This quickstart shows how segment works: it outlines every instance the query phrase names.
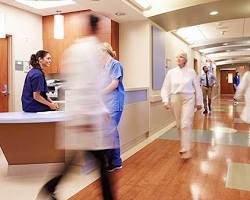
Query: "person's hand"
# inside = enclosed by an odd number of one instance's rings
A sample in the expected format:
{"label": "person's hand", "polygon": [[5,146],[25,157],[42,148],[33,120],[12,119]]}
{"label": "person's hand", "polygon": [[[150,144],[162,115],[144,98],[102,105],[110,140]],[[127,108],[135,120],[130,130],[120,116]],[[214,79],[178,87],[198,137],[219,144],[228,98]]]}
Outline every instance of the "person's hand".
{"label": "person's hand", "polygon": [[202,105],[197,105],[196,108],[197,110],[201,110],[202,109]]}
{"label": "person's hand", "polygon": [[164,103],[164,106],[166,110],[169,110],[171,108],[170,103]]}
{"label": "person's hand", "polygon": [[51,110],[57,110],[59,107],[57,103],[50,103],[49,107],[50,107]]}

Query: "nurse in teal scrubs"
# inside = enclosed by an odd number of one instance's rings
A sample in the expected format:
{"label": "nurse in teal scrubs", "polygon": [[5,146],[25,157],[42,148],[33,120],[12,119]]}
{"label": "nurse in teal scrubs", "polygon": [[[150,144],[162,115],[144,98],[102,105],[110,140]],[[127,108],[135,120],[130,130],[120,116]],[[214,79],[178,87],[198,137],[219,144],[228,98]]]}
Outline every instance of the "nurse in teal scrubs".
{"label": "nurse in teal scrubs", "polygon": [[47,95],[48,90],[43,69],[50,66],[51,62],[51,56],[47,51],[41,50],[34,54],[32,55],[30,60],[30,64],[32,68],[28,73],[25,79],[25,81],[22,94],[22,105],[23,111],[28,112],[39,112],[50,111],[58,109],[58,105],[51,100]]}
{"label": "nurse in teal scrubs", "polygon": [[122,161],[120,155],[120,141],[119,136],[118,127],[122,114],[124,106],[124,101],[125,93],[123,83],[123,68],[120,62],[114,59],[116,55],[109,43],[104,43],[102,49],[104,53],[104,59],[105,63],[104,72],[104,88],[103,92],[104,96],[104,101],[109,111],[111,117],[116,126],[116,130],[115,135],[116,142],[115,146],[118,148],[114,149],[107,150],[108,164],[108,171],[113,171],[122,168]]}

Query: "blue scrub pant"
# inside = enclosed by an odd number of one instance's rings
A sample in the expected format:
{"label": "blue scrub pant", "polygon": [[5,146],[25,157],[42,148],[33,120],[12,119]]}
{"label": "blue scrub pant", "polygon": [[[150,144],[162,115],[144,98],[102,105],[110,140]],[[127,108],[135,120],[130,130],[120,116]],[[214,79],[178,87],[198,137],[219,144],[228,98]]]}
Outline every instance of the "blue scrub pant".
{"label": "blue scrub pant", "polygon": [[119,123],[121,118],[122,112],[123,111],[117,111],[112,113],[111,112],[111,117],[115,124],[116,125],[115,140],[116,146],[119,147],[115,149],[111,149],[107,150],[107,154],[108,160],[109,165],[118,166],[120,166],[122,163],[122,161],[120,157],[120,142],[118,128]]}

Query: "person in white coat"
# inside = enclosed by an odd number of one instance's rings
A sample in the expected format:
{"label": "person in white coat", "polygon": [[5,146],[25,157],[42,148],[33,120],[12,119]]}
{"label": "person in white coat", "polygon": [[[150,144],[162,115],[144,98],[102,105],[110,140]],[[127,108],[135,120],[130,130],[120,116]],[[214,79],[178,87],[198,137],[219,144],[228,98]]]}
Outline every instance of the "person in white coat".
{"label": "person in white coat", "polygon": [[186,66],[187,62],[187,54],[183,52],[177,56],[177,64],[178,66],[168,71],[163,84],[161,91],[161,95],[164,105],[167,110],[172,109],[177,125],[177,129],[179,133],[180,137],[180,141],[181,145],[179,153],[181,154],[181,158],[186,159],[191,158],[192,138],[192,126],[195,109],[195,103],[198,110],[202,109],[202,93],[201,88],[198,81],[198,78],[194,70]]}
{"label": "person in white coat", "polygon": [[245,105],[242,111],[241,116],[240,116],[242,120],[248,124],[250,124],[250,90],[250,71],[246,71],[248,72],[245,72],[240,83],[240,84],[237,89],[235,94],[234,99],[238,101],[243,95],[244,97]]}
{"label": "person in white coat", "polygon": [[56,190],[57,186],[69,169],[69,166],[75,162],[76,154],[80,151],[84,151],[90,153],[97,161],[101,178],[102,194],[104,200],[113,200],[114,196],[112,186],[107,169],[106,149],[115,149],[115,126],[109,116],[108,111],[103,101],[102,95],[103,83],[100,76],[102,70],[101,55],[101,45],[96,36],[98,32],[98,24],[99,18],[90,14],[89,19],[89,36],[78,40],[65,52],[63,62],[66,84],[66,92],[68,93],[65,98],[66,102],[65,111],[67,117],[64,128],[62,145],[63,144],[65,149],[73,150],[73,155],[66,161],[64,169],[59,174],[59,175],[48,181],[43,187],[40,193],[47,193],[51,199],[56,199]]}

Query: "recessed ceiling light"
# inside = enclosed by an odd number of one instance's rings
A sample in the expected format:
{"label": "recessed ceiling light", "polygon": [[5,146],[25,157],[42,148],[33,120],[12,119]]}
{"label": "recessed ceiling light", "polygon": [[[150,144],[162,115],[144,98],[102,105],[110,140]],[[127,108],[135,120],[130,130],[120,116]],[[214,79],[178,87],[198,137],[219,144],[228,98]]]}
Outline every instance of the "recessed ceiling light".
{"label": "recessed ceiling light", "polygon": [[38,0],[34,1],[28,0],[30,1],[24,0],[15,0],[15,1],[26,5],[33,8],[38,9],[43,9],[56,7],[60,6],[64,6],[69,5],[77,3],[76,2],[72,0],[59,0],[61,1],[55,0]]}
{"label": "recessed ceiling light", "polygon": [[213,11],[209,13],[209,15],[214,16],[220,13],[217,11]]}
{"label": "recessed ceiling light", "polygon": [[145,10],[143,11],[151,9],[152,7],[148,0],[127,0],[134,5],[142,10]]}
{"label": "recessed ceiling light", "polygon": [[123,12],[116,12],[115,15],[118,16],[125,16],[127,14]]}

